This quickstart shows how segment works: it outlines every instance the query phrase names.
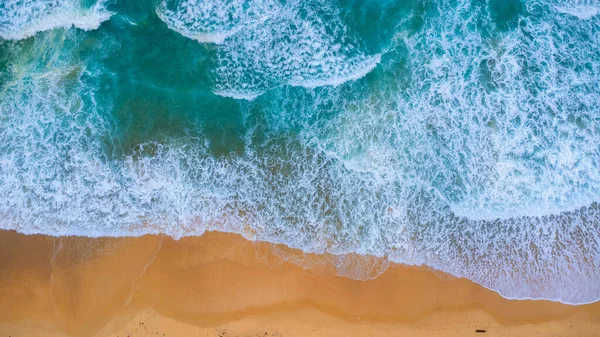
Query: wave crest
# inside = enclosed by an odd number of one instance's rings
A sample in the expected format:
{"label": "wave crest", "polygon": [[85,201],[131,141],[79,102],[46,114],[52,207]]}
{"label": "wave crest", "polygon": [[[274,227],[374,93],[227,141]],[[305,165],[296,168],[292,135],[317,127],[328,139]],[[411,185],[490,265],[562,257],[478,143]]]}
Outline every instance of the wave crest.
{"label": "wave crest", "polygon": [[62,0],[58,1],[48,0],[28,0],[24,1],[16,0],[6,0],[0,6],[0,38],[8,40],[20,40],[33,36],[38,32],[59,28],[68,28],[72,26],[85,30],[90,30],[97,29],[102,22],[108,20],[112,14],[105,9],[103,0],[99,1],[90,7],[83,8],[79,1],[73,0]]}
{"label": "wave crest", "polygon": [[358,40],[348,33],[338,10],[328,1],[288,1],[284,3],[266,0],[247,2],[233,1],[203,1],[189,0],[172,6],[165,0],[157,6],[157,14],[169,27],[187,37],[203,42],[217,43],[217,66],[214,72],[214,92],[219,95],[240,99],[252,100],[270,89],[284,85],[300,86],[310,88],[325,86],[335,86],[361,78],[379,64],[380,54],[367,55],[362,51]]}
{"label": "wave crest", "polygon": [[163,0],[156,6],[156,12],[169,28],[176,31],[185,36],[203,43],[211,43],[222,44],[225,40],[243,29],[247,29],[266,20],[273,12],[275,8],[274,2],[267,0],[241,1],[237,0],[215,1],[193,0],[179,1]]}

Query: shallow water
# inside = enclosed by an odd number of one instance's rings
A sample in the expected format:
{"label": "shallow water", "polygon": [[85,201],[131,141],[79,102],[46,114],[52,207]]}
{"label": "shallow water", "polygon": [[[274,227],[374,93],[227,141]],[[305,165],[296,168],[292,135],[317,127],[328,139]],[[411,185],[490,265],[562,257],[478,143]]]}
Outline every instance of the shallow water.
{"label": "shallow water", "polygon": [[[0,4],[0,197],[1,228],[48,235],[133,236],[162,232],[175,237],[200,235],[207,230],[228,231],[317,253],[376,255],[400,263],[429,266],[479,283],[509,298],[547,299],[575,304],[596,301],[600,296],[600,169],[600,2],[581,0],[471,0],[353,1],[349,0],[159,1],[23,1],[9,0]],[[370,272],[339,260],[339,274],[362,279]]]}

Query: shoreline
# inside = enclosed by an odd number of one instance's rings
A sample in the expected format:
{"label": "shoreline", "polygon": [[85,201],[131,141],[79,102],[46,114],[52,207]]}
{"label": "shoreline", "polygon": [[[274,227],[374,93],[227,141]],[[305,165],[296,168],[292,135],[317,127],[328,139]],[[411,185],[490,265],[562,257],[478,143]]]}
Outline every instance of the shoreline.
{"label": "shoreline", "polygon": [[[305,253],[280,245],[248,241],[239,235],[208,231],[201,237],[187,237],[175,240],[167,236],[151,235],[135,238],[103,238],[31,236],[3,230],[0,234],[0,331],[12,336],[154,336],[164,334],[174,336],[305,336],[390,335],[433,336],[442,329],[444,336],[463,336],[467,334],[490,336],[555,336],[594,336],[600,329],[600,302],[575,306],[543,300],[510,300],[469,280],[458,278],[424,267],[413,267],[390,263],[387,269],[374,279],[363,281],[337,276],[331,257]],[[376,274],[384,261],[369,257],[348,256],[353,264],[369,264]],[[312,267],[305,269],[284,260],[282,256]]]}

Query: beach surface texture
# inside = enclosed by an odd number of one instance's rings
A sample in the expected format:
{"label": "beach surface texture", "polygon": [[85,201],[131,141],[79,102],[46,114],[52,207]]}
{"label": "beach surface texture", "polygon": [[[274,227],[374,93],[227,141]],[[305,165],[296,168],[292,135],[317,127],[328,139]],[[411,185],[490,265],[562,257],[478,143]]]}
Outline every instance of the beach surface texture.
{"label": "beach surface texture", "polygon": [[[461,279],[426,268],[392,265],[374,280],[360,281],[336,275],[335,256],[308,255],[281,245],[249,241],[238,235],[212,232],[199,237],[184,238],[177,241],[165,236],[146,236],[139,238],[100,238],[27,236],[11,232],[0,232],[0,331],[7,336],[73,336],[120,337],[171,336],[181,337],[214,336],[459,336],[596,336],[600,328],[600,303],[575,306],[548,301],[509,300],[466,279]],[[291,260],[303,260],[312,267],[303,268],[281,259],[282,252]],[[356,263],[373,264],[374,259],[354,256]]]}

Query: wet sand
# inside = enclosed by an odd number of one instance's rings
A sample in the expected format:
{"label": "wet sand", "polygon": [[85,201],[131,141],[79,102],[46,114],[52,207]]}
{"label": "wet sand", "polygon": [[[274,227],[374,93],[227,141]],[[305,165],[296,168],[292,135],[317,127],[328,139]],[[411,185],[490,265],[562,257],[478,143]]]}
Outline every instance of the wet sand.
{"label": "wet sand", "polygon": [[[600,336],[600,303],[575,306],[546,301],[524,301],[508,300],[466,279],[459,279],[430,269],[390,264],[387,270],[373,280],[359,281],[337,276],[333,264],[338,257],[303,254],[282,246],[249,241],[238,235],[217,233],[177,240],[161,236],[146,236],[139,238],[100,238],[28,236],[11,231],[0,231],[0,337],[37,336],[177,336],[429,336]],[[373,277],[387,264],[386,260],[348,256],[355,263],[372,266]],[[304,265],[306,269],[285,261],[281,256]]]}

